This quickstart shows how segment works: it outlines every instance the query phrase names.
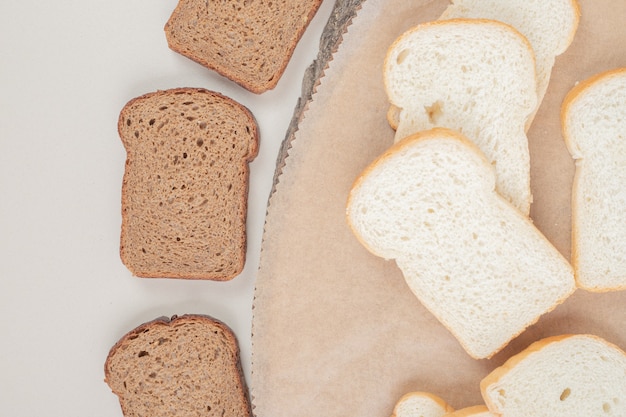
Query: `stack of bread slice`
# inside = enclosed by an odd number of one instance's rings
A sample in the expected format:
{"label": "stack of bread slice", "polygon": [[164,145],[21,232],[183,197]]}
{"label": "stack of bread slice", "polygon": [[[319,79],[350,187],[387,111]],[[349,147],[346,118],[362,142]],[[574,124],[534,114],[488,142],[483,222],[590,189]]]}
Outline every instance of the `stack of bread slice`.
{"label": "stack of bread slice", "polygon": [[530,187],[530,160],[526,133],[545,94],[555,57],[568,48],[578,27],[579,9],[574,0],[554,0],[543,2],[480,2],[456,0],[438,20],[419,25],[405,32],[390,46],[384,64],[384,82],[390,105],[388,120],[395,129],[395,144],[363,171],[352,186],[347,205],[348,223],[361,243],[376,256],[395,260],[412,292],[458,340],[471,357],[490,358],[542,316],[567,299],[576,289],[573,268],[533,224],[529,217],[532,198]]}

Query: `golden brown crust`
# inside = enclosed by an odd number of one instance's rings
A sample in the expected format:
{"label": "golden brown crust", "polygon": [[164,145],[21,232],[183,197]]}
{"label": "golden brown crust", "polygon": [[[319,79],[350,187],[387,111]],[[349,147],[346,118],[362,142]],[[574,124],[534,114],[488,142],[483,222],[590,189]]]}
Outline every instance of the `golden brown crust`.
{"label": "golden brown crust", "polygon": [[[574,141],[570,132],[570,127],[568,120],[570,110],[580,96],[595,85],[606,80],[611,77],[626,74],[626,67],[621,67],[598,73],[576,84],[567,94],[563,100],[561,107],[560,117],[561,125],[561,132],[568,151],[577,162],[582,159],[576,143]],[[578,213],[575,209],[580,173],[580,169],[576,165],[572,186],[572,192],[571,203],[573,208],[571,215],[571,263],[574,269],[577,283],[579,282],[578,274],[579,252],[577,243],[579,238],[578,235]],[[592,292],[602,293],[626,289],[626,287],[620,286],[618,287],[585,287],[585,290]]]}
{"label": "golden brown crust", "polygon": [[461,409],[448,414],[443,417],[471,417],[483,413],[489,413],[488,408],[484,405],[475,405],[477,406],[472,406]]}

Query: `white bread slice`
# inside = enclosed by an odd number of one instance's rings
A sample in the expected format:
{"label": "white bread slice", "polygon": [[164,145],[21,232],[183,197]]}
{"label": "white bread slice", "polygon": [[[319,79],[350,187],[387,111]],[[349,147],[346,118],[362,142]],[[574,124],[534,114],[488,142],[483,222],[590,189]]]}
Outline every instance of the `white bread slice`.
{"label": "white bread slice", "polygon": [[547,0],[539,1],[517,0],[452,0],[452,4],[448,6],[439,19],[442,20],[458,18],[478,18],[498,20],[513,26],[528,39],[533,48],[536,62],[538,108],[548,87],[552,70],[556,57],[566,51],[572,41],[577,30],[580,17],[580,9],[576,0]]}
{"label": "white bread slice", "polygon": [[457,132],[447,129],[437,128],[410,136],[392,146],[363,172],[352,187],[347,204],[347,220],[354,233],[364,246],[374,254],[387,259],[395,259],[413,293],[456,337],[470,355],[476,358],[490,357],[531,324],[570,295],[575,289],[572,267],[533,225],[530,220],[504,200],[495,190],[494,170],[476,146]]}
{"label": "white bread slice", "polygon": [[[496,0],[453,0],[451,4],[445,9],[439,20],[446,20],[460,18],[473,18],[497,20],[508,24],[514,27],[527,38],[532,47],[535,54],[535,59],[537,82],[537,104],[535,110],[526,123],[526,131],[529,128],[548,88],[552,70],[557,56],[565,52],[573,40],[580,20],[580,8],[577,0],[554,0],[538,1],[512,0],[508,1]],[[398,126],[398,110],[395,106],[391,106],[387,115],[390,126],[395,130]]]}
{"label": "white bread slice", "polygon": [[431,393],[417,391],[408,393],[401,397],[395,406],[391,417],[442,417],[455,410],[439,397]]}
{"label": "white bread slice", "polygon": [[430,22],[417,26],[401,35],[389,48],[384,65],[384,82],[389,101],[399,109],[396,142],[413,133],[436,127],[444,127],[456,130],[476,143],[496,170],[496,189],[523,213],[528,215],[531,202],[529,152],[525,126],[537,103],[534,54],[525,37],[509,25],[497,21],[478,19],[452,19]]}
{"label": "white bread slice", "polygon": [[626,353],[616,346],[596,336],[588,335],[564,335],[547,338],[534,343],[520,353],[512,357],[503,365],[496,369],[481,381],[481,392],[490,410],[505,417],[528,417],[616,416],[626,416]]}
{"label": "white bread slice", "polygon": [[485,405],[478,405],[464,408],[445,415],[445,417],[497,417],[495,414],[491,413]]}
{"label": "white bread slice", "polygon": [[626,290],[626,168],[626,90],[626,68],[621,68],[596,75],[574,87],[566,97],[562,109],[562,125],[564,139],[569,151],[577,163],[572,193],[572,261],[579,287],[593,291]]}

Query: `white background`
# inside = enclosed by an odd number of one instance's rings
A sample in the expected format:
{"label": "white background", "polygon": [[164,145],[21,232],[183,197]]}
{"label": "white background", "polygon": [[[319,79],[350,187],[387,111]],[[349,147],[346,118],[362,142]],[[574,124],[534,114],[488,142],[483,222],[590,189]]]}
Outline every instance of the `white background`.
{"label": "white background", "polygon": [[[229,324],[239,339],[244,371],[249,382],[252,306],[267,200],[271,189],[276,159],[300,93],[303,73],[317,55],[320,35],[335,2],[326,0],[305,33],[276,89],[257,96],[169,49],[162,28],[176,5],[176,0],[58,0],[54,1],[0,0],[0,417],[34,416],[122,416],[119,403],[103,380],[103,365],[109,350],[121,336],[143,322],[162,316],[190,313],[209,314]],[[119,238],[121,219],[121,184],[126,154],[117,134],[117,114],[128,100],[148,92],[175,87],[203,87],[223,93],[248,107],[258,120],[261,138],[260,153],[251,166],[248,214],[248,251],[245,271],[231,282],[217,282],[134,278],[119,259]]]}

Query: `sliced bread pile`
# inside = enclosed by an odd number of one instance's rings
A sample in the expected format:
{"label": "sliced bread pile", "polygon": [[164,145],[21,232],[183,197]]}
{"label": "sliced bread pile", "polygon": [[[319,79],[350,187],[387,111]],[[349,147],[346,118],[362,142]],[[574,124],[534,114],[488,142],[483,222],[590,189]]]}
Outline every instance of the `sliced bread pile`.
{"label": "sliced bread pile", "polygon": [[390,47],[384,63],[384,82],[389,101],[399,109],[398,124],[395,136],[396,142],[414,133],[437,127],[444,127],[456,130],[475,142],[496,170],[498,191],[524,214],[529,214],[531,201],[529,152],[525,126],[537,103],[534,55],[532,49],[526,38],[510,26],[497,21],[474,19],[453,19],[422,24],[402,34]]}
{"label": "sliced bread pile", "polygon": [[232,279],[243,270],[246,252],[246,220],[249,174],[248,164],[258,153],[258,131],[255,119],[246,108],[233,100],[218,93],[198,88],[181,88],[160,91],[137,97],[126,104],[119,115],[118,131],[127,153],[127,157],[122,187],[122,222],[120,250],[122,261],[134,275],[141,277],[155,277],[216,280],[221,281]]}
{"label": "sliced bread pile", "polygon": [[622,290],[626,289],[626,176],[626,68],[619,68],[598,74],[580,83],[566,96],[562,109],[562,126],[564,139],[571,155],[576,161],[576,171],[572,192],[572,260],[578,285],[586,290],[597,291]]}
{"label": "sliced bread pile", "polygon": [[555,58],[569,46],[578,27],[579,11],[576,0],[552,0],[543,2],[455,0],[437,20],[416,26],[399,36],[388,49],[383,66],[384,85],[391,107],[388,120],[396,130],[394,145],[363,171],[352,187],[347,204],[348,223],[361,243],[373,254],[396,262],[412,292],[451,332],[473,358],[490,358],[540,317],[564,301],[577,289],[572,266],[534,226],[529,218],[532,197],[530,189],[530,159],[526,132],[546,91]]}
{"label": "sliced bread pile", "polygon": [[[407,394],[400,399],[395,407],[393,417],[527,417],[626,416],[626,353],[618,347],[594,335],[564,335],[546,338],[534,343],[520,353],[512,357],[485,377],[479,385],[485,405],[477,405],[446,413],[451,407],[435,395],[423,392]],[[406,398],[412,398],[410,404]]]}
{"label": "sliced bread pile", "polygon": [[111,349],[105,363],[105,381],[118,397],[125,417],[156,416],[181,417],[201,416],[234,417],[251,417],[252,413],[246,385],[241,366],[238,342],[233,332],[223,323],[208,316],[196,315],[185,315],[159,319],[143,324],[123,336]]}
{"label": "sliced bread pile", "polygon": [[412,292],[452,333],[471,356],[477,358],[491,357],[543,314],[553,309],[575,290],[572,267],[534,226],[531,221],[508,203],[496,191],[493,167],[476,146],[461,134],[448,129],[437,128],[410,136],[395,144],[368,167],[356,181],[350,193],[347,205],[348,221],[354,233],[364,246],[377,256],[395,260]]}
{"label": "sliced bread pile", "polygon": [[241,0],[217,1],[191,0],[180,0],[165,26],[166,39],[171,49],[228,78],[254,93],[262,93],[275,87],[282,75],[302,35],[321,4],[323,0],[279,0],[268,2]]}

